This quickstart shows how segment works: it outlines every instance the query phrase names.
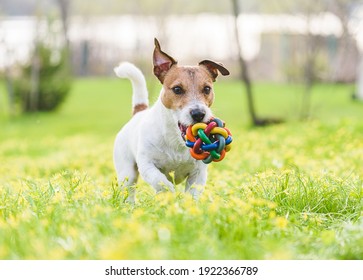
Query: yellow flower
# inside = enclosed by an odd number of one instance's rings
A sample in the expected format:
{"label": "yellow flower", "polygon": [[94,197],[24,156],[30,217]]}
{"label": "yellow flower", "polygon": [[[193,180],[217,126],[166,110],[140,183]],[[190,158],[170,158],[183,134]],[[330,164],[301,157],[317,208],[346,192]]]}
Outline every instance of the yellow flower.
{"label": "yellow flower", "polygon": [[190,215],[195,216],[199,215],[201,214],[201,210],[197,207],[195,206],[193,206],[189,208],[188,211]]}
{"label": "yellow flower", "polygon": [[308,218],[308,214],[307,213],[303,213],[303,219],[305,222]]}
{"label": "yellow flower", "polygon": [[275,221],[275,225],[279,228],[281,229],[285,229],[287,227],[288,221],[285,217],[276,217]]}
{"label": "yellow flower", "polygon": [[269,216],[270,219],[272,219],[276,217],[276,212],[274,211],[270,211]]}

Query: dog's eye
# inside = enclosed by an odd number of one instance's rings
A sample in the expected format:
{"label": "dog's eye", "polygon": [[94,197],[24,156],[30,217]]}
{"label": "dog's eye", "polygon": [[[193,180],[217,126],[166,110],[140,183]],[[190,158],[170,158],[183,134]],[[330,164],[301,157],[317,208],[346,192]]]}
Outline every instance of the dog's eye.
{"label": "dog's eye", "polygon": [[207,86],[206,85],[203,89],[203,93],[208,95],[210,93],[211,89],[211,87]]}
{"label": "dog's eye", "polygon": [[181,94],[185,93],[184,92],[184,91],[180,86],[176,86],[172,88],[173,92],[178,95]]}

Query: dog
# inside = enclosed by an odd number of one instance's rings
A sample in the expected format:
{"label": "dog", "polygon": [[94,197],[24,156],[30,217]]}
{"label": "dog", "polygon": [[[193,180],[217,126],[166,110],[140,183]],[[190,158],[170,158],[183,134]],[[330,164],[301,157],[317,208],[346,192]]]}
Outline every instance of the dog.
{"label": "dog", "polygon": [[204,189],[207,178],[207,165],[202,162],[191,157],[189,150],[185,145],[184,137],[188,126],[200,122],[208,122],[213,116],[210,107],[214,100],[213,83],[220,72],[224,76],[229,75],[229,71],[221,64],[208,60],[203,60],[196,66],[179,66],[176,60],[161,50],[158,40],[154,39],[155,46],[153,54],[153,73],[163,85],[158,99],[149,109],[148,102],[148,93],[145,79],[141,71],[131,63],[124,62],[114,69],[118,77],[131,79],[133,90],[132,104],[133,108],[133,117],[119,132],[116,137],[114,147],[114,163],[117,174],[117,178],[119,185],[128,189],[127,202],[135,203],[135,185],[140,174],[143,180],[153,187],[156,193],[167,191],[175,192],[174,184],[179,184],[186,179],[185,192],[189,192],[196,200]]}

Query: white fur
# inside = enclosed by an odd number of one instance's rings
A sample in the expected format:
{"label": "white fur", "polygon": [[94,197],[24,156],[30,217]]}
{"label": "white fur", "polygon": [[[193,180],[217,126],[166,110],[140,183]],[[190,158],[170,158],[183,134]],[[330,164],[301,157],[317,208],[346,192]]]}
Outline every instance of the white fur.
{"label": "white fur", "polygon": [[124,62],[119,65],[119,66],[114,68],[114,71],[118,77],[123,78],[127,78],[131,80],[133,89],[132,106],[134,107],[135,105],[142,104],[148,105],[148,93],[144,76],[140,70],[134,65],[128,62]]}
{"label": "white fur", "polygon": [[190,110],[193,109],[200,109],[205,112],[205,115],[202,121],[202,122],[206,122],[212,118],[213,116],[211,109],[205,104],[196,100],[192,100],[189,104],[181,109],[175,111],[174,115],[177,121],[178,121],[184,125],[188,126],[194,123],[194,122],[190,114]]}
{"label": "white fur", "polygon": [[[178,121],[187,124],[191,124],[190,113],[190,107],[177,111],[165,108],[159,97],[155,104],[150,108],[135,114],[132,118],[120,131],[116,137],[114,148],[114,163],[116,170],[119,184],[124,187],[127,187],[129,191],[128,201],[134,202],[135,196],[135,184],[139,175],[149,184],[155,189],[156,193],[162,192],[166,190],[173,192],[175,191],[173,181],[177,184],[186,179],[185,191],[190,192],[194,198],[197,198],[202,191],[207,179],[207,165],[200,161],[193,159],[190,155],[189,150],[182,139],[178,125]],[[119,67],[115,68],[115,72],[120,77],[126,77],[130,79],[133,85],[133,94],[134,104],[141,104],[146,102],[147,96],[146,82],[140,70],[130,63],[122,63]],[[203,106],[193,100],[192,106]],[[211,116],[210,110],[208,110],[206,118]],[[170,175],[173,171],[174,178]]]}

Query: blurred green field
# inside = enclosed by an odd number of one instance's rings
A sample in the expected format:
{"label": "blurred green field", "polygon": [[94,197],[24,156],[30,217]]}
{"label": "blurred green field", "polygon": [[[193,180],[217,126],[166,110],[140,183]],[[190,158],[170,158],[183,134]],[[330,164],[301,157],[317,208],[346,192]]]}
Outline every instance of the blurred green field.
{"label": "blurred green field", "polygon": [[[355,86],[350,85],[317,85],[312,94],[312,120],[304,122],[298,122],[300,101],[304,90],[302,86],[259,83],[255,85],[257,111],[262,116],[285,118],[285,123],[264,128],[250,128],[246,109],[246,102],[241,85],[231,81],[215,83],[216,99],[213,109],[215,115],[226,121],[234,136],[233,148],[222,162],[211,165],[206,190],[198,203],[182,192],[184,186],[178,186],[176,194],[163,194],[155,196],[151,188],[141,181],[138,184],[137,204],[132,206],[123,202],[125,195],[116,186],[112,160],[114,136],[131,115],[131,87],[129,82],[116,79],[76,79],[70,96],[57,112],[11,117],[7,116],[4,84],[0,85],[0,259],[363,259],[363,253],[363,103],[353,102],[350,98]],[[156,100],[160,86],[150,82],[151,100]]]}

